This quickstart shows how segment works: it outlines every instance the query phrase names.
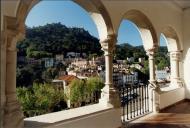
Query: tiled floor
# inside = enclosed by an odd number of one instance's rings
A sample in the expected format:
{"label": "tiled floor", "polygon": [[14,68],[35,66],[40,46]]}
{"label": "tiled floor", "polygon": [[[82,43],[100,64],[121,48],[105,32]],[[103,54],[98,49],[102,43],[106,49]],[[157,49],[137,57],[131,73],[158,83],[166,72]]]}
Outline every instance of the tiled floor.
{"label": "tiled floor", "polygon": [[147,116],[143,118],[138,119],[126,125],[127,128],[190,128],[190,103],[189,99],[188,102],[186,99],[186,101],[178,103],[179,104],[173,105],[174,106],[168,108],[157,114],[152,114]]}

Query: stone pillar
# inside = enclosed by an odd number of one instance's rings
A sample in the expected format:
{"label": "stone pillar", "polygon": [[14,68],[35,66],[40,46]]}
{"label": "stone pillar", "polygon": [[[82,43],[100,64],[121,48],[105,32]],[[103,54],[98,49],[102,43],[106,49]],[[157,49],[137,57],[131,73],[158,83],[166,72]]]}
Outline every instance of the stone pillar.
{"label": "stone pillar", "polygon": [[104,51],[105,61],[105,86],[102,90],[100,102],[100,104],[103,104],[107,106],[111,106],[110,105],[116,108],[120,107],[120,103],[119,94],[117,90],[115,88],[113,84],[113,56],[113,52],[116,42],[116,35],[108,35],[108,38],[103,41],[101,41],[102,50]]}
{"label": "stone pillar", "polygon": [[14,35],[9,35],[7,38],[7,46],[6,55],[7,53],[6,60],[6,87],[5,92],[6,96],[6,100],[4,112],[4,125],[3,123],[4,128],[21,128],[24,126],[23,123],[23,119],[24,117],[22,112],[21,109],[20,105],[16,97],[16,60],[17,62],[16,56],[17,58],[16,44],[17,38],[16,40],[16,35],[12,34]]}
{"label": "stone pillar", "polygon": [[[158,85],[156,84],[155,73],[155,65],[154,56],[155,52],[154,49],[151,49],[145,52],[147,53],[149,60],[148,58],[149,62],[149,87],[150,91],[148,92],[150,92],[149,96],[153,96],[152,99],[150,97],[150,103],[153,102],[153,104],[150,104],[150,106],[153,110],[154,113],[159,112],[159,95],[160,89]],[[152,92],[153,94],[153,95],[151,94]]]}
{"label": "stone pillar", "polygon": [[152,50],[148,51],[147,52],[149,63],[149,81],[150,83],[154,83],[155,81],[155,68],[154,55],[154,51],[153,50],[151,51]]}
{"label": "stone pillar", "polygon": [[171,86],[176,87],[178,87],[182,85],[180,84],[181,82],[179,74],[179,66],[180,56],[181,52],[179,51],[173,51],[175,52],[170,52],[170,58],[171,72],[171,79],[170,77],[171,81]]}
{"label": "stone pillar", "polygon": [[0,112],[1,110],[0,117],[0,127],[2,128],[3,126],[3,119],[2,121],[4,114],[5,105],[6,99],[5,89],[6,75],[6,43],[4,42],[6,42],[5,38],[6,40],[4,32],[1,32],[1,45],[0,43],[1,47],[0,56],[1,63],[0,67],[1,71],[0,69],[1,73],[0,78],[1,79],[0,86]]}

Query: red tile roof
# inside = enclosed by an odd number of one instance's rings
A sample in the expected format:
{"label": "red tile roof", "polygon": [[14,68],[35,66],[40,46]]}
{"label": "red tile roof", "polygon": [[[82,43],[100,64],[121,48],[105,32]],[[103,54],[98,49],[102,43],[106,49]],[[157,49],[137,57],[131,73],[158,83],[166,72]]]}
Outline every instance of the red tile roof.
{"label": "red tile roof", "polygon": [[78,79],[76,76],[72,75],[66,75],[62,76],[57,79],[62,80],[63,80],[67,82],[67,83],[71,83],[74,79]]}

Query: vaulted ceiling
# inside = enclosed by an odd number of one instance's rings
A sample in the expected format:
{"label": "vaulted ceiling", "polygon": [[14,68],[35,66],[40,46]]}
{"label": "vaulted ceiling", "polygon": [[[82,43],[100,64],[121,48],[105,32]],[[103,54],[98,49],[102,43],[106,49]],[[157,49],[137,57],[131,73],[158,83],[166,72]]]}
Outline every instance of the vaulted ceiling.
{"label": "vaulted ceiling", "polygon": [[180,8],[184,10],[185,9],[190,8],[190,0],[174,0],[174,4],[175,4]]}

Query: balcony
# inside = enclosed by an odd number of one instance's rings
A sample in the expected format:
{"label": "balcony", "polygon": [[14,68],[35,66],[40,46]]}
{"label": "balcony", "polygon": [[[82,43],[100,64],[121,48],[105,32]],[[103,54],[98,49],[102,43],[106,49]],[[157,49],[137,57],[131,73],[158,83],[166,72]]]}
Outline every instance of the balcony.
{"label": "balcony", "polygon": [[188,100],[184,100],[164,109],[159,113],[155,114],[150,114],[142,118],[136,119],[138,120],[133,121],[128,124],[124,124],[128,127],[126,128],[189,128],[190,126],[190,101]]}
{"label": "balcony", "polygon": [[[106,128],[115,128],[119,127],[121,123],[121,119],[117,118],[121,113],[121,109],[115,110],[111,108],[113,107],[103,107],[102,105],[98,104],[93,104],[95,105],[91,105],[73,109],[44,115],[28,118],[26,118],[24,122],[25,124],[25,128],[63,128],[61,127],[68,128],[87,128],[85,127],[91,128],[95,128],[99,127]],[[133,121],[128,122],[122,125],[128,128],[186,128],[190,127],[190,107],[189,109],[190,101],[188,100],[184,100],[175,104],[164,109],[159,113],[152,113],[145,116],[137,119]]]}
{"label": "balcony", "polygon": [[119,117],[121,115],[120,110],[121,109],[114,109],[111,107],[106,107],[100,104],[93,104],[95,105],[90,105],[82,107],[72,109],[43,115],[32,117],[24,119],[24,127],[27,128],[73,128],[95,128],[99,127],[110,128],[115,128],[120,126],[121,125],[121,121],[120,118],[116,118]]}

